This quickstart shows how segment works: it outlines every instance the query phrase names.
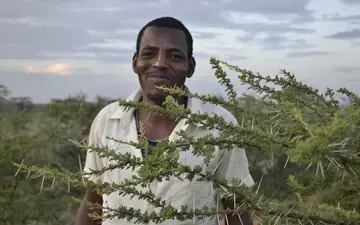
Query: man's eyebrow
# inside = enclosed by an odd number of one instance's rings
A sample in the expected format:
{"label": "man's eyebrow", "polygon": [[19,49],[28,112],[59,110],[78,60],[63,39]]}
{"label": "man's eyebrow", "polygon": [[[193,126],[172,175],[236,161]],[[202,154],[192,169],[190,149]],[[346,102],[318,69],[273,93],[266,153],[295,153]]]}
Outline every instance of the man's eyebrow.
{"label": "man's eyebrow", "polygon": [[180,48],[175,47],[171,47],[166,49],[166,50],[170,51],[183,52]]}
{"label": "man's eyebrow", "polygon": [[154,50],[158,49],[158,48],[154,46],[153,46],[148,45],[144,46],[141,50],[147,49],[145,50],[151,49],[149,50]]}
{"label": "man's eyebrow", "polygon": [[[175,47],[170,47],[165,49],[167,50],[165,51],[171,51],[180,52],[184,53],[185,52],[180,49],[181,48]],[[149,45],[145,46],[140,50],[158,50],[158,47],[153,46]]]}

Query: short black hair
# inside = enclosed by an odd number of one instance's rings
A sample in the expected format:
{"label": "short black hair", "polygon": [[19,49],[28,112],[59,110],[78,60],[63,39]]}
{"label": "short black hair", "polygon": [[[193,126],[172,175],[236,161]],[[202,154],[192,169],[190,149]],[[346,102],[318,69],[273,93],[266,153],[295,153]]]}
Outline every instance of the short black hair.
{"label": "short black hair", "polygon": [[193,40],[192,36],[190,32],[182,22],[172,17],[161,17],[153,20],[147,23],[139,32],[137,37],[136,46],[136,54],[140,53],[139,52],[140,45],[144,32],[146,28],[154,26],[157,27],[169,28],[182,30],[184,32],[186,39],[188,50],[188,56],[190,59],[193,55]]}

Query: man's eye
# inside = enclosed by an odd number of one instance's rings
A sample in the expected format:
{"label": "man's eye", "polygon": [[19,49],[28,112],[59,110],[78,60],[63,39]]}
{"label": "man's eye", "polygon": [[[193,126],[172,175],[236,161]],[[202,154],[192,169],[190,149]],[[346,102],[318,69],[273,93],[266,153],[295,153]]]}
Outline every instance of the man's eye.
{"label": "man's eye", "polygon": [[171,57],[173,59],[177,59],[177,60],[185,58],[181,55],[177,54],[172,54]]}
{"label": "man's eye", "polygon": [[144,52],[143,51],[142,56],[149,57],[155,56],[154,55],[154,53],[152,52]]}

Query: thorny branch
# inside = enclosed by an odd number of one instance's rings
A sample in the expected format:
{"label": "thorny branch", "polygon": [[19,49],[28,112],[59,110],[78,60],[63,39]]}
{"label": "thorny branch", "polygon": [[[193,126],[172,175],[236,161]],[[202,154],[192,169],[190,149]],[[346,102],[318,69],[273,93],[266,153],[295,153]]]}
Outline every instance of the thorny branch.
{"label": "thorny branch", "polygon": [[[344,88],[338,90],[337,93],[347,95],[352,101],[351,105],[343,106],[334,98],[335,91],[328,89],[323,95],[317,90],[296,80],[294,75],[284,70],[280,71],[283,76],[263,76],[213,58],[209,61],[220,84],[224,86],[229,100],[214,96],[194,94],[181,89],[158,87],[170,93],[196,98],[204,102],[222,106],[235,114],[244,115],[238,124],[231,123],[231,119],[213,115],[195,113],[177,104],[172,97],[168,97],[163,106],[151,106],[143,103],[120,101],[119,103],[125,110],[136,108],[149,110],[153,113],[177,119],[184,119],[190,125],[200,130],[205,129],[213,131],[211,135],[207,135],[196,139],[186,132],[179,133],[180,139],[175,141],[164,141],[151,150],[151,154],[143,159],[137,158],[129,154],[122,154],[105,147],[94,148],[83,143],[73,142],[76,146],[85,150],[90,148],[102,157],[108,158],[112,163],[101,170],[85,174],[81,172],[61,171],[28,166],[21,164],[21,172],[32,173],[34,178],[62,180],[71,185],[80,186],[88,185],[89,181],[83,178],[90,175],[100,175],[110,170],[130,168],[137,171],[137,175],[119,184],[94,184],[99,192],[105,194],[116,192],[122,195],[128,195],[143,199],[161,210],[160,215],[150,211],[143,213],[137,210],[123,206],[117,209],[112,209],[100,206],[108,213],[101,218],[111,218],[116,217],[134,220],[139,223],[145,223],[149,221],[159,222],[171,219],[183,220],[190,219],[200,219],[205,216],[217,216],[229,213],[240,213],[246,211],[261,211],[261,224],[280,224],[280,221],[291,221],[295,224],[356,224],[360,219],[359,212],[346,210],[330,204],[320,203],[310,208],[305,198],[323,189],[348,184],[349,191],[360,192],[360,152],[359,148],[360,132],[360,102],[358,96]],[[212,172],[204,171],[200,166],[192,167],[180,164],[178,159],[181,152],[191,150],[194,155],[202,156],[207,164],[216,149],[227,151],[236,148],[257,148],[263,153],[272,153],[287,154],[284,170],[290,162],[307,165],[306,171],[314,164],[316,169],[311,180],[303,183],[294,176],[289,176],[288,183],[293,189],[298,202],[290,207],[279,204],[274,204],[259,193],[260,182],[257,187],[246,187],[238,181],[217,180]],[[169,178],[195,180],[212,183],[214,192],[230,200],[235,199],[235,210],[214,208],[189,209],[185,206],[180,210],[176,209],[146,188],[152,182]],[[238,80],[260,94],[265,94],[264,100],[265,110],[251,110],[240,105],[239,100],[230,79],[221,65],[239,73]],[[149,150],[148,142],[141,139],[137,142],[126,142],[108,137],[114,141],[141,149]]]}

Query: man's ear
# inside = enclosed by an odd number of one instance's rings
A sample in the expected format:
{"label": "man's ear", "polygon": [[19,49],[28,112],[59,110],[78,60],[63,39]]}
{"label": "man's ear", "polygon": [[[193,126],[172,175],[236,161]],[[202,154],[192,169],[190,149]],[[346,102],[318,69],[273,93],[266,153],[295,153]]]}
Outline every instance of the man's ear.
{"label": "man's ear", "polygon": [[191,78],[193,75],[195,71],[196,66],[196,62],[194,57],[191,57],[189,60],[189,67],[188,71],[187,78]]}
{"label": "man's ear", "polygon": [[135,52],[133,56],[132,63],[133,70],[135,74],[138,74],[137,67],[136,68],[137,60],[137,53]]}

